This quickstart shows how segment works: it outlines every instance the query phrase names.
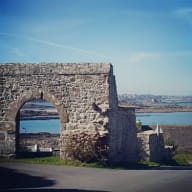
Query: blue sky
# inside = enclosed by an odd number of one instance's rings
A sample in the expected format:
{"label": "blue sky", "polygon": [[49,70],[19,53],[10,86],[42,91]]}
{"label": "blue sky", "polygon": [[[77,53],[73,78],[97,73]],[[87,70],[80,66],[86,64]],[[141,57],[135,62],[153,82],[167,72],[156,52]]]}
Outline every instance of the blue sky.
{"label": "blue sky", "polygon": [[113,64],[119,93],[155,94],[176,95],[192,95],[192,7],[192,0],[186,0],[113,0],[0,0],[0,63],[9,62],[110,62]]}

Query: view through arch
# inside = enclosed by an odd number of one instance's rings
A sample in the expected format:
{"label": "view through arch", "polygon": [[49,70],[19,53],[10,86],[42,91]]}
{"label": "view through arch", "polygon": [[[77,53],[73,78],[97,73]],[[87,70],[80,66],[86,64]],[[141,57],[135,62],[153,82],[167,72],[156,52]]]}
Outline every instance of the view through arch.
{"label": "view through arch", "polygon": [[24,104],[20,109],[18,113],[19,123],[17,130],[18,128],[18,135],[17,139],[18,147],[18,151],[20,154],[23,153],[33,152],[34,157],[36,153],[37,152],[42,152],[42,154],[46,152],[59,152],[60,146],[59,148],[60,130],[60,123],[59,116],[57,110],[54,105],[43,99],[32,99]]}

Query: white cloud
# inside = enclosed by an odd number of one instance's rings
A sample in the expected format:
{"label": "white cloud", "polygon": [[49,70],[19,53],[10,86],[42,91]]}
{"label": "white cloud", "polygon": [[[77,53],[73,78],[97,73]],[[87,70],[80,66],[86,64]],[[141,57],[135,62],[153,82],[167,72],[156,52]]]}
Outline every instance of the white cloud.
{"label": "white cloud", "polygon": [[[0,36],[5,36],[22,39],[30,41],[35,43],[39,43],[43,45],[49,46],[54,48],[65,49],[63,50],[71,51],[71,53],[75,53],[79,56],[87,58],[88,57],[92,58],[95,62],[110,62],[115,58],[113,57],[107,56],[103,54],[98,53],[94,51],[80,48],[66,45],[59,43],[58,43],[51,41],[35,38],[31,36],[24,35],[11,33],[4,33],[0,32]],[[18,57],[20,53],[21,58],[22,57],[24,57],[24,53],[22,53],[19,49],[15,49],[11,51],[16,53]]]}
{"label": "white cloud", "polygon": [[162,14],[162,12],[160,12],[149,10],[144,11],[144,10],[133,9],[129,9],[123,12],[121,11],[123,14],[133,17],[144,18],[142,17],[151,18],[152,16],[155,17],[160,17],[165,16],[165,13]]}
{"label": "white cloud", "polygon": [[192,56],[192,51],[174,51],[176,52],[172,52],[162,53],[162,55],[173,56]]}
{"label": "white cloud", "polygon": [[144,61],[146,64],[146,61],[155,61],[159,60],[163,58],[170,57],[183,57],[190,56],[191,58],[192,54],[192,51],[177,51],[173,52],[155,52],[157,53],[153,52],[141,52],[131,53],[129,54],[128,63],[131,64],[142,64]]}
{"label": "white cloud", "polygon": [[62,44],[57,43],[50,41],[38,39],[30,36],[22,35],[15,34],[11,33],[0,33],[0,35],[3,35],[13,37],[20,38],[28,40],[39,43],[47,45],[54,47],[58,47],[59,48],[71,50],[79,52],[81,52],[89,54],[92,52],[90,51],[89,51],[79,48],[74,47],[66,46]]}
{"label": "white cloud", "polygon": [[0,47],[6,50],[6,52],[10,52],[8,53],[15,55],[17,57],[23,58],[27,58],[27,55],[20,49],[16,47],[10,46],[9,46],[6,44],[1,44]]}
{"label": "white cloud", "polygon": [[192,8],[180,8],[182,9],[178,9],[177,8],[176,13],[184,15],[192,14]]}
{"label": "white cloud", "polygon": [[54,20],[50,20],[46,23],[43,23],[43,26],[42,24],[37,22],[33,24],[33,27],[29,27],[30,31],[37,33],[44,33],[56,31],[60,31],[73,30],[82,26],[85,25],[89,24],[92,21],[89,19],[84,19],[78,18],[80,19],[66,19]]}
{"label": "white cloud", "polygon": [[28,56],[22,51],[18,48],[14,47],[10,47],[11,50],[14,55],[15,53],[18,57],[25,58]]}
{"label": "white cloud", "polygon": [[192,7],[188,7],[190,8],[183,8],[175,10],[174,13],[176,16],[186,21],[191,24],[192,24]]}
{"label": "white cloud", "polygon": [[82,53],[90,55],[101,56],[96,53],[92,51],[80,48],[74,47],[69,46],[65,45],[50,41],[39,39],[29,36],[24,35],[20,35],[12,33],[0,33],[0,35],[6,36],[19,38],[28,40],[30,41],[39,43],[53,47],[59,48],[61,49],[65,49],[73,51]]}
{"label": "white cloud", "polygon": [[160,56],[159,53],[142,52],[141,52],[137,52],[139,53],[135,53],[131,54],[128,60],[128,62],[132,64],[136,64],[141,62],[145,60],[150,60],[155,59]]}

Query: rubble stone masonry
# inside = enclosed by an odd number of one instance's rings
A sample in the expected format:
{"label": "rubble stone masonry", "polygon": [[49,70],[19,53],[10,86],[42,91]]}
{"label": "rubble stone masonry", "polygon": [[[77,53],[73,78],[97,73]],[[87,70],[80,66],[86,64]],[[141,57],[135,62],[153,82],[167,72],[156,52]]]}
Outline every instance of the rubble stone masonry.
{"label": "rubble stone masonry", "polygon": [[0,155],[5,156],[11,154],[15,154],[19,152],[19,110],[24,104],[32,99],[44,99],[53,104],[57,109],[60,119],[60,125],[61,129],[60,136],[60,154],[61,158],[65,159],[65,135],[71,132],[80,133],[80,132],[99,133],[101,136],[108,135],[109,154],[109,160],[113,162],[120,161],[137,161],[136,149],[137,143],[135,125],[135,111],[131,108],[119,108],[118,103],[115,79],[113,72],[112,64],[96,63],[11,63],[0,64]]}
{"label": "rubble stone masonry", "polygon": [[143,160],[155,162],[161,162],[166,159],[165,154],[164,142],[164,138],[162,133],[159,134],[159,135],[153,130],[149,130],[147,131],[140,132],[137,134],[138,140],[138,148],[139,160]]}

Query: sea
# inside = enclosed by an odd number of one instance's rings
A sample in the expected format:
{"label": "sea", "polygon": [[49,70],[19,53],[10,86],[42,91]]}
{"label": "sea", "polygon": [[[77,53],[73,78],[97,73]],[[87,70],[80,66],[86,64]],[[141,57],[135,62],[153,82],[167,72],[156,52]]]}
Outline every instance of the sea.
{"label": "sea", "polygon": [[48,120],[21,120],[20,123],[20,132],[23,133],[31,133],[46,132],[54,134],[56,134],[60,133],[60,120],[58,119],[52,119]]}
{"label": "sea", "polygon": [[162,124],[170,125],[174,124],[175,125],[191,125],[192,123],[192,112],[171,112],[167,113],[136,113],[136,119],[141,121],[143,125],[153,125],[159,123],[157,124],[164,125]]}
{"label": "sea", "polygon": [[[167,113],[136,113],[136,119],[141,121],[143,125],[153,125],[158,123],[160,125],[166,124],[171,125],[171,124],[178,125],[192,125],[192,112],[171,112]],[[51,133],[56,134],[60,133],[60,120],[58,119],[51,119],[49,120],[21,120],[20,123],[20,132],[23,133],[32,133],[43,132],[47,132]],[[181,103],[181,105],[189,105],[189,103],[187,104],[185,103]],[[45,105],[47,104],[42,104]]]}
{"label": "sea", "polygon": [[[191,125],[192,123],[192,112],[172,112],[170,113],[136,113],[136,119],[141,121],[143,125],[153,125],[158,123],[160,125],[166,124],[171,125],[171,124],[180,125]],[[60,120],[58,119],[52,119],[48,120],[21,120],[20,123],[20,132],[23,133],[31,133],[42,132],[57,133],[55,134],[60,133]]]}

